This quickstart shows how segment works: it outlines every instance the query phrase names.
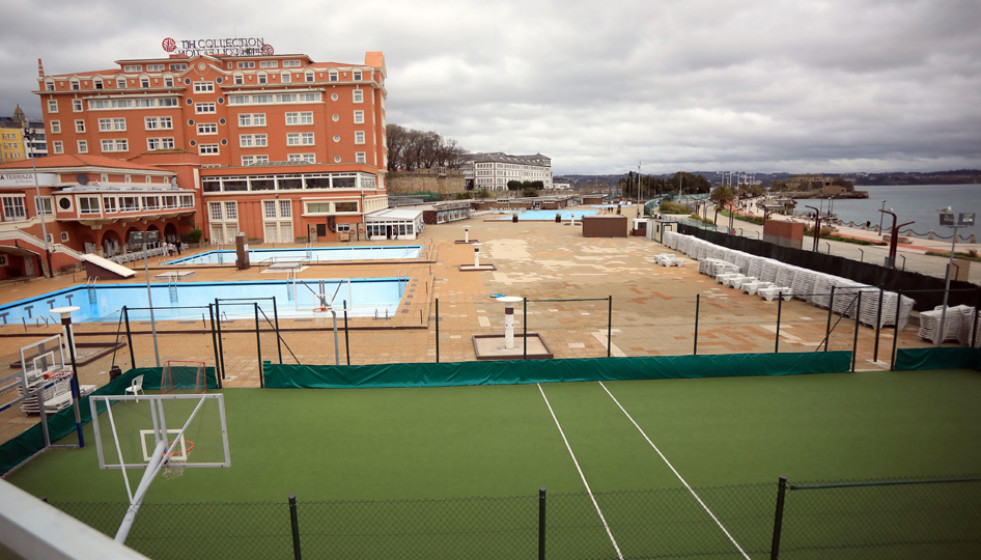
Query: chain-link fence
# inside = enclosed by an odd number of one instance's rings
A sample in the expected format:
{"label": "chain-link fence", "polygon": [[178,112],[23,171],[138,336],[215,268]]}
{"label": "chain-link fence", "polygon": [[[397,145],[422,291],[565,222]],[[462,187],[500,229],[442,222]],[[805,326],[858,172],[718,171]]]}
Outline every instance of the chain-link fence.
{"label": "chain-link fence", "polygon": [[[981,478],[810,484],[757,484],[597,493],[548,493],[542,488],[537,495],[429,500],[391,500],[297,501],[292,496],[285,502],[144,504],[126,544],[152,558],[261,558],[294,556],[360,558],[553,558],[572,559],[620,558],[816,558],[977,557],[981,547]],[[53,505],[109,535],[113,535],[127,507],[118,503],[58,503]]]}

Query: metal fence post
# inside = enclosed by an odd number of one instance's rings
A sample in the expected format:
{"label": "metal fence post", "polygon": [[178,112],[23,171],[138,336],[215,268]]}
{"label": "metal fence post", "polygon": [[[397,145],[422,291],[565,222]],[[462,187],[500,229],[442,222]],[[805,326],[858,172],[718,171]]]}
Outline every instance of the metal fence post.
{"label": "metal fence post", "polygon": [[612,341],[612,295],[608,295],[608,332],[607,357],[611,357]]}
{"label": "metal fence post", "polygon": [[343,299],[344,312],[344,329],[345,343],[346,365],[350,366],[351,364],[349,341],[349,327],[348,318],[347,301]]}
{"label": "metal fence post", "polygon": [[782,313],[782,304],[783,298],[781,293],[778,293],[777,296],[778,305],[776,326],[775,337],[775,348],[774,353],[779,353],[779,344],[780,324]]}
{"label": "metal fence post", "polygon": [[301,559],[300,539],[298,524],[298,516],[296,498],[295,494],[290,494],[288,497],[288,501],[292,534],[294,559],[299,560]]}
{"label": "metal fence post", "polygon": [[545,554],[546,540],[546,487],[539,487],[539,531],[538,556],[539,560],[544,560],[546,556]]}
{"label": "metal fence post", "polygon": [[440,336],[439,329],[440,324],[439,311],[439,299],[435,297],[435,337],[436,363],[440,363],[439,334]]}
{"label": "metal fence post", "polygon": [[779,550],[782,528],[782,521],[785,499],[787,483],[787,478],[784,476],[779,476],[778,491],[775,514],[770,557],[771,560],[777,560],[779,556]]}
{"label": "metal fence post", "polygon": [[697,355],[698,329],[699,318],[700,300],[700,294],[696,294],[695,320],[694,325],[694,338],[693,355]]}
{"label": "metal fence post", "polygon": [[274,323],[276,334],[277,347],[279,360],[279,364],[283,364],[282,357],[282,348],[280,332],[278,320],[278,309],[276,300],[276,296],[272,296],[273,306],[274,319]]}
{"label": "metal fence post", "polygon": [[894,327],[894,333],[892,349],[890,359],[890,371],[894,370],[898,344],[901,307],[903,295],[903,291],[897,291],[897,303]]}
{"label": "metal fence post", "polygon": [[831,326],[834,306],[835,290],[835,286],[832,286],[830,296],[828,310],[828,314],[826,330],[825,347],[825,351],[827,352],[829,348],[830,344],[831,330]]}
{"label": "metal fence post", "polygon": [[125,323],[126,327],[126,331],[127,341],[129,348],[131,360],[131,368],[136,368],[137,366],[135,358],[135,353],[133,345],[132,334],[130,326],[127,307],[123,305],[122,309]]}
{"label": "metal fence post", "polygon": [[884,291],[880,286],[879,291],[879,296],[876,316],[875,335],[873,361],[878,361],[878,355],[880,339],[881,326],[882,308],[884,295]]}
{"label": "metal fence post", "polygon": [[221,378],[224,379],[225,377],[224,357],[221,324],[221,316],[219,300],[217,297],[215,300],[215,314],[217,325],[217,333],[219,362],[215,365],[220,368]]}
{"label": "metal fence post", "polygon": [[215,362],[215,377],[218,388],[222,388],[219,364],[219,357],[218,344],[216,338],[217,336],[215,328],[215,315],[213,305],[209,303],[208,305],[210,325],[210,332],[212,339]]}
{"label": "metal fence post", "polygon": [[264,388],[264,367],[262,359],[260,326],[259,317],[259,308],[258,303],[253,303],[254,307],[257,347],[257,355],[259,367],[259,373],[260,388]]}
{"label": "metal fence post", "polygon": [[858,335],[860,324],[859,320],[860,316],[861,302],[862,290],[857,291],[855,314],[856,312],[853,341],[852,357],[851,372],[855,373],[855,368],[857,356]]}

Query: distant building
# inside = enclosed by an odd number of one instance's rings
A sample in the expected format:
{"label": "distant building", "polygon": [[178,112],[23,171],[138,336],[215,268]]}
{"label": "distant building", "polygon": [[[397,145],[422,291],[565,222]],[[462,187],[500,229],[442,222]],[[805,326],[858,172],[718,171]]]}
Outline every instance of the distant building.
{"label": "distant building", "polygon": [[508,181],[542,181],[544,190],[553,188],[553,177],[550,158],[541,154],[529,155],[510,155],[500,152],[471,154],[463,167],[464,175],[468,190],[506,191]]}
{"label": "distant building", "polygon": [[838,177],[828,177],[818,174],[801,174],[797,175],[791,175],[787,180],[783,181],[777,180],[773,182],[773,186],[771,190],[778,191],[801,192],[819,191],[821,195],[830,196],[836,196],[854,192],[854,182],[849,180]]}

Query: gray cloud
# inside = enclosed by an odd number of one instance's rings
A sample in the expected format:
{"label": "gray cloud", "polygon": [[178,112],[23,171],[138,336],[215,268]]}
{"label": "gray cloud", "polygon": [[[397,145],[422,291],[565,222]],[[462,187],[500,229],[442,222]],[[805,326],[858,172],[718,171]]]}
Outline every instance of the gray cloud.
{"label": "gray cloud", "polygon": [[0,57],[6,76],[0,87],[0,112],[9,114],[18,102],[29,114],[40,115],[35,76],[39,56],[51,74],[112,68],[114,60],[162,56],[161,39],[261,35],[281,53],[304,53],[319,61],[359,62],[369,49],[386,52],[389,123],[438,132],[473,151],[541,152],[552,157],[556,172],[619,173],[643,164],[644,171],[733,169],[751,171],[832,171],[923,170],[981,166],[981,36],[974,28],[981,19],[981,4],[974,1],[867,0],[810,2],[690,0],[678,1],[561,2],[545,0],[486,2],[462,0],[388,2],[371,0],[345,5],[310,0],[276,4],[246,0],[227,5],[179,0],[163,4],[110,0],[88,2],[7,0],[3,10],[10,25],[0,42]]}

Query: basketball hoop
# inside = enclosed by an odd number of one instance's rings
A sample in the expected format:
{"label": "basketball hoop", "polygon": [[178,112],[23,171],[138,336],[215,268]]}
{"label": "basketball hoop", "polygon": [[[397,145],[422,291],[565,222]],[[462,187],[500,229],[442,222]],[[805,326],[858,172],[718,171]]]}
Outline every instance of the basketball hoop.
{"label": "basketball hoop", "polygon": [[322,325],[327,312],[329,308],[321,306],[322,307],[313,307],[313,313],[316,324]]}
{"label": "basketball hoop", "polygon": [[46,383],[55,383],[66,380],[71,379],[74,373],[70,370],[56,370],[43,373],[43,377]]}
{"label": "basketball hoop", "polygon": [[[184,473],[184,469],[186,464],[189,451],[194,448],[194,443],[188,440],[180,440],[180,444],[177,449],[170,453],[165,463],[165,467],[161,476],[166,479],[171,480],[181,477]],[[176,442],[172,441],[168,443],[172,445]]]}

